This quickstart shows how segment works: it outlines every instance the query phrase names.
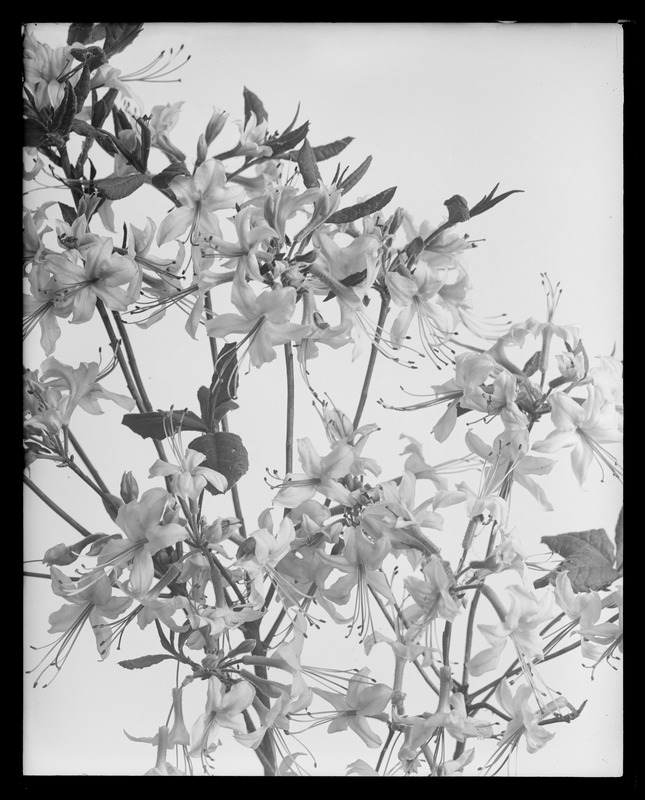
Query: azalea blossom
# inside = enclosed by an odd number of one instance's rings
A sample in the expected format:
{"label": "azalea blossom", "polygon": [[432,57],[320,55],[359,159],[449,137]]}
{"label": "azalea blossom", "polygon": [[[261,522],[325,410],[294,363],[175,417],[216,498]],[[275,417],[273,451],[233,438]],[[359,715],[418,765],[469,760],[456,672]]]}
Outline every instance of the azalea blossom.
{"label": "azalea blossom", "polygon": [[227,180],[224,165],[215,159],[208,159],[198,166],[193,177],[179,176],[172,180],[169,187],[181,204],[164,217],[157,232],[157,244],[160,245],[172,239],[178,238],[190,228],[191,243],[205,236],[212,235],[222,237],[219,222],[214,212],[222,209],[234,207],[241,196],[240,190],[226,185]]}
{"label": "azalea blossom", "polygon": [[176,494],[196,501],[208,483],[222,494],[228,487],[228,481],[222,474],[206,466],[201,466],[206,459],[204,454],[188,448],[182,456],[180,453],[180,463],[176,465],[158,459],[150,469],[148,477],[171,476],[171,487]]}
{"label": "azalea blossom", "polygon": [[381,744],[381,739],[371,728],[368,722],[369,718],[387,719],[383,713],[392,696],[392,689],[384,684],[380,683],[373,683],[367,679],[370,671],[366,668],[362,668],[349,682],[345,696],[338,693],[315,688],[313,692],[326,700],[333,706],[337,713],[333,717],[328,727],[328,732],[332,733],[349,729],[358,735],[369,748],[378,748]]}
{"label": "azalea blossom", "polygon": [[553,453],[563,448],[572,448],[571,457],[571,464],[575,476],[581,486],[585,483],[591,463],[595,460],[602,466],[608,467],[612,474],[621,479],[623,470],[602,445],[622,442],[622,433],[619,427],[619,417],[614,404],[601,389],[591,385],[587,387],[587,399],[581,404],[564,392],[556,392],[550,396],[551,418],[555,428],[546,438],[534,444],[533,449],[539,452]]}
{"label": "azalea blossom", "polygon": [[136,595],[144,595],[152,584],[154,577],[154,567],[152,556],[161,550],[187,538],[188,531],[184,526],[172,521],[163,525],[163,519],[170,497],[167,491],[161,488],[155,488],[145,491],[140,499],[120,506],[115,522],[126,535],[127,540],[111,540],[99,556],[99,565],[130,565],[129,589]]}
{"label": "azalea blossom", "polygon": [[244,355],[248,353],[252,365],[257,367],[276,359],[275,346],[290,342],[298,342],[308,333],[308,326],[295,324],[290,322],[295,309],[296,293],[294,287],[283,287],[279,286],[256,295],[252,288],[243,280],[235,279],[233,283],[231,299],[240,314],[227,313],[221,314],[206,322],[206,332],[211,337],[225,337],[231,334],[245,334],[244,338],[238,346],[238,351],[244,346]]}
{"label": "azalea blossom", "polygon": [[251,684],[243,680],[236,682],[228,688],[221,682],[219,678],[213,675],[208,679],[207,688],[207,699],[204,713],[195,722],[191,730],[191,739],[190,756],[200,755],[203,762],[207,755],[218,747],[219,743],[217,737],[221,727],[231,729],[236,733],[246,733],[246,726],[242,712],[252,704],[255,696],[255,690]]}

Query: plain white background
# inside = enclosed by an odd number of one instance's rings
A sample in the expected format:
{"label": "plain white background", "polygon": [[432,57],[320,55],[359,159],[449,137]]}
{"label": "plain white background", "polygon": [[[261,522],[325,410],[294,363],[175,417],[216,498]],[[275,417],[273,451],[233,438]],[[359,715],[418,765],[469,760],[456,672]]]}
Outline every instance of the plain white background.
{"label": "plain white background", "polygon": [[[283,24],[149,23],[135,44],[112,62],[126,74],[148,63],[159,51],[183,45],[191,60],[177,73],[182,83],[130,84],[149,112],[153,105],[184,100],[182,115],[170,137],[191,159],[214,105],[231,113],[230,120],[243,119],[243,86],[258,94],[269,112],[269,130],[283,130],[301,102],[299,122],[310,119],[310,142],[316,146],[348,135],[356,138],[338,159],[351,170],[372,154],[372,168],[348,198],[351,202],[397,185],[392,205],[408,209],[418,221],[442,222],[444,200],[458,192],[472,205],[493,188],[524,190],[462,228],[473,237],[487,240],[468,254],[475,309],[484,316],[507,312],[514,321],[544,317],[541,271],[564,287],[556,321],[581,326],[589,355],[621,355],[622,288],[622,30],[615,24]],[[24,770],[26,774],[138,775],[154,764],[154,749],[129,742],[123,734],[153,735],[168,713],[173,671],[168,662],[138,673],[116,667],[116,660],[158,651],[153,634],[132,629],[107,663],[98,663],[92,635],[85,631],[62,673],[50,688],[33,690],[26,676]],[[614,776],[621,773],[621,676],[603,664],[592,681],[575,654],[544,666],[539,672],[575,705],[590,699],[579,724],[555,726],[556,740],[532,757],[521,748],[514,763],[517,776]],[[580,490],[564,456],[542,485],[556,508],[548,515],[518,486],[511,511],[516,531],[535,560],[544,561],[543,535],[604,527],[612,537],[621,502],[621,486],[593,469],[589,483]],[[253,470],[238,484],[249,530],[272,496],[262,481],[265,467],[284,470],[284,369],[282,357],[242,378],[239,409],[230,418],[231,429],[243,435]],[[384,478],[402,470],[400,432],[422,440],[429,463],[465,454],[457,430],[445,448],[435,448],[430,432],[442,409],[401,414],[378,407],[377,397],[398,405],[410,400],[398,387],[422,394],[450,376],[425,369],[412,373],[380,360],[363,422],[377,422],[382,429],[365,451],[382,465]],[[195,343],[183,331],[183,317],[171,315],[147,332],[130,330],[154,407],[197,407],[196,388],[210,381],[210,356],[205,336]],[[123,470],[133,470],[142,490],[158,484],[146,478],[156,453],[119,424],[122,411],[106,403],[104,418],[77,413],[72,428],[115,493]],[[311,364],[312,383],[351,415],[355,409],[366,362],[342,350]],[[73,477],[47,464],[36,464],[31,476],[92,531],[115,532],[116,528]],[[39,559],[51,545],[76,540],[65,524],[28,492],[25,496],[25,559]],[[327,736],[321,728],[304,740],[318,758],[318,774],[340,774],[354,758],[376,759],[350,732]],[[25,588],[25,643],[39,645],[47,643],[47,616],[60,605],[44,580],[30,579]],[[55,357],[68,364],[96,360],[105,335],[96,321],[81,328],[65,327]],[[158,222],[169,208],[161,196],[146,187],[115,207],[118,231],[124,219],[142,228],[148,215]],[[310,436],[323,451],[326,437],[299,382],[295,436]],[[361,647],[337,629],[330,665],[352,667],[368,664]],[[221,774],[260,772],[249,753],[224,743]],[[434,538],[447,555],[463,535],[463,517],[447,512],[445,529]],[[37,37],[55,47],[65,44],[67,24],[32,26]],[[391,653],[381,644],[369,662],[379,680],[391,681]],[[43,358],[34,335],[25,347],[25,365],[35,369]],[[41,190],[24,198],[29,207],[64,195]],[[205,698],[195,689],[189,719],[198,713]],[[332,180],[336,160],[320,165],[324,181]],[[232,132],[214,143],[211,155],[227,148]],[[429,710],[416,704],[412,684],[408,713]],[[105,386],[126,392],[116,372]],[[212,505],[212,516],[233,514],[222,505]],[[33,665],[36,653],[26,651],[25,668]],[[331,648],[326,644],[316,654],[322,662]],[[419,503],[432,489],[419,485]],[[475,475],[465,477],[476,490]]]}

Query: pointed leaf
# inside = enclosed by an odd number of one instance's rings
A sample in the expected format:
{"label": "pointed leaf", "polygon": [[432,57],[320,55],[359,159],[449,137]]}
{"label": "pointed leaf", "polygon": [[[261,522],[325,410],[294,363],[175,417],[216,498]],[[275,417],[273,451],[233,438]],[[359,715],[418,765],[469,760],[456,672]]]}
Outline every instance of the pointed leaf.
{"label": "pointed leaf", "polygon": [[117,176],[96,181],[95,184],[96,188],[103,196],[109,200],[119,200],[132,194],[145,183],[146,177],[144,174],[138,172],[123,176]]}
{"label": "pointed leaf", "polygon": [[499,182],[488,195],[483,198],[470,210],[469,214],[471,218],[484,212],[490,209],[513,193],[523,193],[523,190],[510,190],[497,197],[494,197],[496,191],[499,186]]}
{"label": "pointed leaf", "polygon": [[81,110],[90,91],[90,73],[91,71],[89,65],[85,62],[78,81],[74,88],[74,92],[76,96],[76,100],[77,110]]}
{"label": "pointed leaf", "polygon": [[115,100],[118,95],[118,89],[110,88],[101,99],[93,102],[91,123],[94,128],[101,128],[103,124],[112,111],[113,105]]}
{"label": "pointed leaf", "polygon": [[338,185],[338,187],[341,191],[342,194],[345,194],[353,188],[362,178],[366,173],[372,161],[372,156],[368,156],[361,165]]}
{"label": "pointed leaf", "polygon": [[218,424],[228,411],[239,407],[232,399],[237,397],[237,390],[239,382],[237,356],[237,345],[228,342],[222,349],[217,358],[210,388],[202,386],[198,391],[198,397],[202,418],[209,430],[215,432]]}
{"label": "pointed leaf", "polygon": [[[324,161],[337,155],[341,152],[353,141],[354,137],[345,137],[345,138],[320,146],[312,147],[314,156],[317,162]],[[298,151],[292,151],[281,155],[281,158],[287,158],[292,161],[297,161],[299,153]]]}
{"label": "pointed leaf", "polygon": [[541,352],[537,350],[528,360],[524,366],[522,371],[526,377],[530,377],[538,370],[540,362]]}
{"label": "pointed leaf", "polygon": [[317,188],[320,180],[320,173],[318,169],[313,151],[307,139],[305,139],[300,149],[297,162],[306,188]]}
{"label": "pointed leaf", "polygon": [[173,162],[161,172],[153,176],[151,182],[157,189],[164,190],[168,189],[169,185],[174,178],[180,176],[190,177],[190,173],[185,163],[181,162]]}
{"label": "pointed leaf", "polygon": [[[220,473],[226,477],[230,489],[247,471],[249,467],[247,451],[238,435],[230,432],[219,431],[199,437],[189,444],[189,448],[206,455],[206,466]],[[222,493],[209,483],[206,487],[213,495]]]}
{"label": "pointed leaf", "polygon": [[391,187],[367,200],[340,210],[336,212],[326,219],[326,223],[341,224],[351,222],[362,218],[370,214],[377,212],[390,202],[395,193],[397,187]]}
{"label": "pointed leaf", "polygon": [[59,201],[58,203],[65,223],[70,226],[73,224],[77,217],[77,213],[75,209]]}
{"label": "pointed leaf", "polygon": [[575,592],[604,589],[620,575],[613,567],[615,557],[613,544],[604,529],[593,529],[588,531],[567,533],[554,536],[542,537],[541,541],[565,559],[551,575],[563,570],[567,571]]}
{"label": "pointed leaf", "polygon": [[173,656],[166,654],[159,654],[155,655],[148,655],[133,659],[117,662],[118,665],[130,670],[139,669],[143,669],[169,659],[173,659]]}
{"label": "pointed leaf", "polygon": [[[122,423],[143,438],[150,438],[162,440],[169,435],[163,421],[169,417],[170,412],[157,411],[124,415]],[[184,431],[191,431],[208,432],[208,428],[205,424],[197,415],[190,411],[180,411],[172,410],[172,425],[175,430],[179,428]]]}
{"label": "pointed leaf", "polygon": [[105,23],[105,29],[106,33],[105,37],[104,50],[108,58],[125,50],[134,40],[139,34],[143,28],[143,23]]}
{"label": "pointed leaf", "polygon": [[24,119],[24,127],[23,140],[24,146],[31,147],[39,147],[43,142],[47,134],[47,128],[43,123],[36,119],[32,118]]}
{"label": "pointed leaf", "polygon": [[309,123],[308,121],[293,131],[285,131],[278,138],[265,140],[265,144],[271,147],[272,151],[272,158],[298,145],[307,135],[309,128]]}
{"label": "pointed leaf", "polygon": [[246,87],[243,88],[245,124],[249,121],[252,112],[254,113],[258,124],[268,119],[268,114],[261,101],[257,95],[256,95]]}
{"label": "pointed leaf", "polygon": [[621,508],[615,531],[616,558],[615,569],[622,572],[623,564],[623,509]]}

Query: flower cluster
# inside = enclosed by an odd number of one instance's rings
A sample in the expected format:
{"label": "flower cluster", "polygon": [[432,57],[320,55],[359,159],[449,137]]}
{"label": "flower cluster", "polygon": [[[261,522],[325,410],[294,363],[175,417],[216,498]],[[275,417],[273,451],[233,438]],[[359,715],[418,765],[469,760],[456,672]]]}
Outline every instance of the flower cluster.
{"label": "flower cluster", "polygon": [[[243,121],[215,108],[198,140],[192,162],[170,139],[184,104],[154,106],[147,115],[112,60],[143,31],[140,23],[73,24],[67,45],[53,49],[25,35],[25,150],[35,161],[25,178],[32,181],[46,160],[57,183],[69,190],[72,205],[46,203],[23,214],[24,335],[38,329],[45,361],[24,371],[24,437],[27,468],[43,476],[50,460],[91,487],[110,517],[108,533],[85,530],[27,477],[25,481],[84,536],[80,543],[50,547],[45,554],[53,592],[67,602],[50,616],[50,633],[62,634],[40,662],[38,676],[61,669],[85,621],[90,623],[102,660],[135,620],[141,629],[154,623],[165,658],[176,660],[178,680],[153,736],[128,736],[158,748],[152,776],[215,772],[223,738],[255,754],[265,775],[307,775],[308,757],[290,747],[316,725],[355,734],[358,744],[381,752],[376,763],[341,764],[348,774],[462,774],[473,760],[479,739],[496,743],[485,771],[498,770],[521,739],[532,754],[555,736],[545,725],[572,719],[580,712],[541,680],[536,666],[568,635],[596,667],[622,649],[622,588],[609,586],[622,577],[622,526],[614,544],[596,536],[586,551],[552,547],[564,558],[545,580],[534,581],[510,508],[515,484],[530,493],[541,511],[553,510],[542,484],[564,450],[581,487],[598,474],[622,479],[618,457],[607,448],[622,441],[621,365],[615,357],[588,358],[579,328],[554,322],[560,289],[543,276],[547,297],[546,319],[498,324],[475,315],[467,257],[476,244],[459,227],[519,190],[488,194],[471,208],[459,194],[446,201],[447,214],[439,224],[419,223],[404,209],[386,210],[395,190],[349,201],[346,196],[365,175],[370,159],[351,171],[326,169],[350,139],[312,147],[308,122],[271,134],[264,104],[245,88]],[[380,429],[362,422],[376,358],[427,374],[432,395],[402,409],[418,411],[446,404],[426,443],[407,436],[399,473],[369,455]],[[244,433],[229,430],[229,414],[254,399],[243,392],[247,370],[268,369],[282,352],[287,365],[287,454],[284,472],[269,471],[263,482],[250,471]],[[184,320],[182,349],[212,356],[212,377],[194,387],[199,410],[153,407],[128,329],[153,337],[156,325]],[[70,429],[77,407],[97,416],[105,399],[122,406],[130,435],[154,442],[157,456],[146,463],[151,486],[141,493],[130,463],[125,463],[118,496],[112,493]],[[332,404],[333,384],[321,393],[315,363],[324,347],[349,350],[357,368],[367,359],[365,380],[354,418]],[[367,658],[392,659],[392,680],[377,680],[363,661],[338,667],[306,665],[311,639],[324,638],[327,621],[360,646]],[[102,325],[113,355],[106,368],[93,361],[69,367],[54,356],[61,339],[79,334],[77,325]],[[300,366],[302,388],[320,416],[326,449],[295,420],[294,362]],[[162,195],[168,213],[116,226],[119,199]],[[254,530],[247,526],[236,484],[240,479],[272,492]],[[425,460],[449,438],[464,438],[461,458]],[[182,698],[202,692],[202,712],[186,726]],[[119,369],[129,396],[106,389],[102,383]],[[408,689],[412,669],[418,671],[426,691],[413,696]],[[212,156],[214,141],[231,134],[232,147]],[[460,654],[450,632],[460,626],[467,634]],[[151,366],[172,374],[171,353]],[[160,657],[138,658],[138,668],[151,667]],[[433,383],[439,367],[451,373],[444,383]],[[458,539],[457,557],[443,553]],[[497,616],[483,623],[482,608]],[[524,347],[538,351],[525,361]],[[226,516],[230,497],[236,516]],[[553,627],[566,614],[570,624]]]}

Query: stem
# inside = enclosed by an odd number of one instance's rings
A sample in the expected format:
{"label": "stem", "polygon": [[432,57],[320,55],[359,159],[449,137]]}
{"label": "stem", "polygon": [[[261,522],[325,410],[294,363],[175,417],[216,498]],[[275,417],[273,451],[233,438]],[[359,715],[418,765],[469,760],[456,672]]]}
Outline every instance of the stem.
{"label": "stem", "polygon": [[[237,485],[235,484],[230,490],[236,517],[240,523],[240,534],[242,538],[246,538],[247,534]],[[218,357],[217,344],[214,337],[208,336],[211,353],[213,367],[215,370]],[[211,297],[208,291],[204,297],[204,308],[212,315],[213,311]],[[224,432],[229,432],[229,428],[227,414],[221,420],[221,427]]]}
{"label": "stem", "polygon": [[116,337],[106,308],[101,300],[97,298],[97,308],[106,329],[111,346],[116,356],[121,369],[129,391],[136,403],[139,412],[143,413],[146,409],[141,397],[138,391],[133,377],[121,350],[120,344]]}
{"label": "stem", "polygon": [[91,489],[97,493],[105,505],[109,505],[113,509],[115,516],[118,512],[118,507],[115,506],[113,501],[108,493],[105,492],[98,486],[87,476],[83,472],[76,464],[73,458],[71,457],[63,460],[63,463],[68,467],[86,483]]}
{"label": "stem", "polygon": [[113,315],[115,319],[127,356],[135,383],[144,406],[145,410],[149,412],[153,411],[152,405],[149,399],[139,371],[138,365],[132,347],[131,341],[126,327],[119,313],[113,310]]}
{"label": "stem", "polygon": [[78,531],[82,536],[87,538],[92,535],[90,532],[77,522],[68,514],[64,511],[40,489],[35,485],[31,479],[24,475],[23,476],[23,480],[28,487],[51,509],[70,525]]}
{"label": "stem", "polygon": [[[295,411],[295,394],[294,379],[293,352],[291,342],[287,342],[284,346],[285,359],[287,379],[287,405],[286,428],[285,455],[286,473],[293,473],[293,443]],[[285,509],[285,516],[289,510]]]}
{"label": "stem", "polygon": [[91,461],[72,432],[67,427],[67,434],[72,445],[80,458],[94,479],[97,484],[105,494],[110,494],[108,487],[102,479]]}
{"label": "stem", "polygon": [[382,330],[389,310],[389,297],[385,294],[381,294],[381,304],[374,341],[372,345],[367,369],[361,392],[360,398],[353,423],[354,431],[358,426],[365,406],[378,352],[377,346],[382,334]]}

